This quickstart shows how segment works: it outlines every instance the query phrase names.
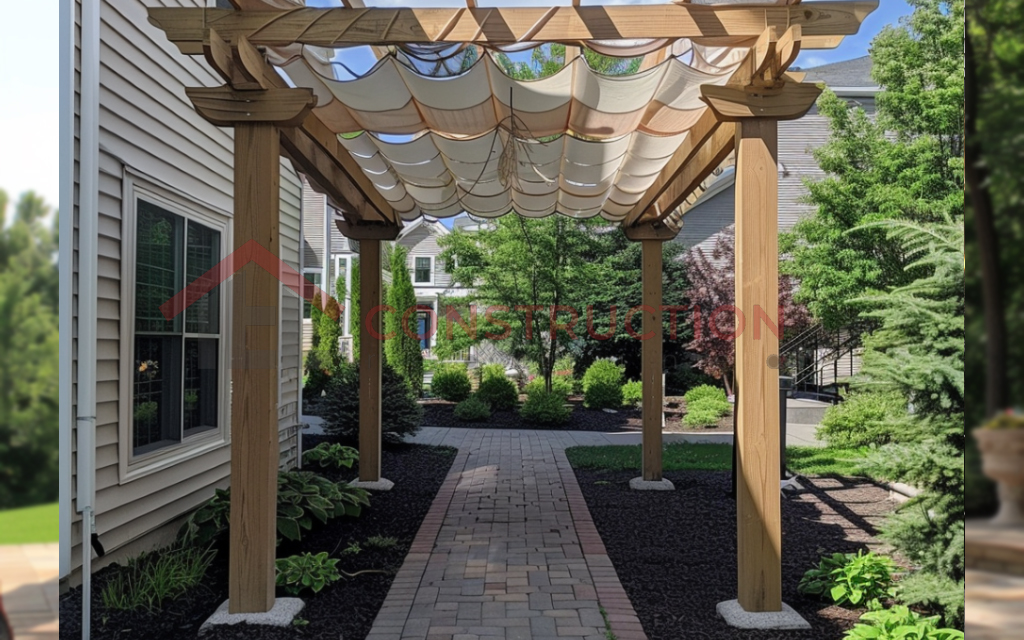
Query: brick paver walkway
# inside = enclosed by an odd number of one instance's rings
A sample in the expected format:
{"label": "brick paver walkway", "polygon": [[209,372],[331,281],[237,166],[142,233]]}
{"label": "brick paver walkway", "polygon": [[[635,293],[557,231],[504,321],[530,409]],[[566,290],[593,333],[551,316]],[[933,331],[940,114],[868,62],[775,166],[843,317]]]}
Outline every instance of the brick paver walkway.
{"label": "brick paver walkway", "polygon": [[40,545],[0,546],[0,592],[17,640],[56,640],[58,636],[58,592],[59,552],[57,544],[38,544]]}
{"label": "brick paver walkway", "polygon": [[565,446],[607,443],[602,435],[536,431],[424,429],[415,441],[460,448],[451,472],[436,498],[372,628],[368,640],[607,640],[605,614],[618,640],[647,640],[632,606],[616,576],[564,453]]}
{"label": "brick paver walkway", "polygon": [[1024,638],[1024,578],[972,570],[968,570],[966,580],[966,636],[972,640],[1007,640]]}

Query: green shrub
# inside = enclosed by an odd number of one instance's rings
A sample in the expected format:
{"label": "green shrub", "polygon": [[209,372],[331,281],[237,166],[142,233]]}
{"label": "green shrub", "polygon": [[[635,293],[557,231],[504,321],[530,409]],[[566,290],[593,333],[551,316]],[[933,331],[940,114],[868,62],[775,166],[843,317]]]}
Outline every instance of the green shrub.
{"label": "green shrub", "polygon": [[518,401],[518,389],[512,381],[503,376],[499,378],[486,378],[479,386],[473,397],[487,404],[494,410],[506,410],[514,408]]}
{"label": "green shrub", "polygon": [[[567,398],[574,393],[575,382],[571,376],[563,375],[556,375],[552,377],[552,391],[561,395],[565,398]],[[526,395],[530,395],[536,392],[546,392],[545,383],[543,378],[537,377],[525,386]]]}
{"label": "green shrub", "polygon": [[704,401],[710,401],[720,403],[729,403],[725,391],[720,387],[709,385],[702,385],[692,389],[685,394],[684,397],[688,407],[694,404]]}
{"label": "green shrub", "polygon": [[326,388],[332,377],[331,371],[326,367],[322,366],[317,351],[311,351],[306,354],[305,361],[305,369],[303,395],[307,398],[319,398]]}
{"label": "green shrub", "polygon": [[367,549],[390,549],[396,547],[399,541],[396,537],[376,535],[366,539],[363,544]]}
{"label": "green shrub", "polygon": [[480,381],[482,382],[490,379],[499,378],[506,378],[506,371],[503,365],[496,363],[484,364],[480,369]]}
{"label": "green shrub", "polygon": [[622,385],[623,369],[609,360],[597,360],[587,369],[583,380],[584,402],[585,406],[592,409],[616,409],[622,406],[623,400]]}
{"label": "green shrub", "polygon": [[912,611],[907,606],[894,606],[893,608],[868,612],[861,616],[859,623],[844,636],[845,640],[962,640],[966,637],[963,632],[953,629],[942,629],[938,627],[939,617],[924,617]]}
{"label": "green shrub", "polygon": [[860,551],[856,555],[837,553],[821,559],[818,567],[805,573],[798,588],[801,593],[819,596],[840,606],[870,606],[881,601],[895,596],[893,577],[896,567],[891,559],[870,552],[866,554]]}
{"label": "green shrub", "polygon": [[[300,540],[302,531],[312,529],[315,519],[323,523],[330,519],[344,515],[359,516],[363,506],[369,506],[369,495],[364,489],[334,482],[309,471],[294,471],[278,473],[277,508],[277,531],[279,539]],[[230,514],[230,490],[217,489],[212,499],[190,515],[179,531],[179,540],[183,545],[193,547],[205,547],[228,530]]]}
{"label": "green shrub", "polygon": [[[346,364],[342,373],[335,375],[328,387],[322,406],[322,416],[324,420],[324,430],[327,435],[349,441],[355,441],[359,432],[359,388],[358,367]],[[413,434],[419,429],[422,418],[423,410],[407,383],[390,365],[384,364],[382,379],[382,427],[384,439],[394,442],[400,441],[403,436]]]}
{"label": "green shrub", "polygon": [[818,430],[818,437],[832,446],[844,448],[889,444],[898,434],[895,420],[908,414],[905,398],[897,391],[862,391],[849,394],[842,403],[828,408]]}
{"label": "green shrub", "polygon": [[326,586],[340,580],[341,576],[337,567],[339,559],[329,559],[327,551],[316,554],[306,553],[276,560],[276,584],[290,595],[299,595],[307,589],[317,594]]}
{"label": "green shrub", "polygon": [[431,391],[433,395],[450,402],[460,402],[468,398],[471,392],[471,383],[464,365],[437,365],[431,383]]}
{"label": "green shrub", "polygon": [[153,612],[159,611],[163,603],[178,597],[202,585],[207,571],[216,554],[213,549],[184,546],[174,546],[164,550],[142,554],[128,561],[125,566],[115,566],[113,574],[101,591],[102,602],[107,609],[130,611],[146,610]]}
{"label": "green shrub", "polygon": [[303,456],[303,462],[307,465],[316,462],[321,468],[332,467],[339,470],[345,468],[351,469],[353,465],[359,458],[359,453],[357,449],[334,443],[323,442],[310,450],[305,452]]}
{"label": "green shrub", "polygon": [[622,386],[623,404],[627,406],[638,406],[642,401],[643,396],[642,389],[642,381],[631,381]]}
{"label": "green shrub", "polygon": [[461,421],[472,422],[477,422],[486,420],[491,417],[491,413],[490,406],[476,395],[474,395],[456,405],[454,412],[455,417]]}
{"label": "green shrub", "polygon": [[713,386],[718,383],[714,378],[687,364],[680,364],[669,371],[666,377],[666,387],[676,394],[682,395],[694,388],[703,385],[709,385]]}
{"label": "green shrub", "polygon": [[569,420],[571,413],[571,409],[565,405],[565,397],[559,392],[550,392],[540,389],[530,394],[520,410],[521,417],[529,422],[546,425],[558,425],[563,424]]}
{"label": "green shrub", "polygon": [[689,408],[683,419],[684,425],[691,427],[709,427],[717,425],[720,414],[714,408],[698,406]]}

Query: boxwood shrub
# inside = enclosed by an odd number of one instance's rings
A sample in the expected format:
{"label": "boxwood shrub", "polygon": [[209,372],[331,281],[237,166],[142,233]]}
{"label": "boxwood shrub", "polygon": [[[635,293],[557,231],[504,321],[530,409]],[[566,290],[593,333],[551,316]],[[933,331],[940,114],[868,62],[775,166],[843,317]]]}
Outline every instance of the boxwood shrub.
{"label": "boxwood shrub", "polygon": [[546,392],[543,388],[536,389],[530,394],[520,410],[521,417],[528,422],[545,425],[560,425],[568,421],[571,414],[571,409],[565,405],[565,397],[559,392]]}
{"label": "boxwood shrub", "polygon": [[447,364],[436,366],[431,383],[431,392],[436,396],[444,400],[452,402],[460,402],[468,398],[471,392],[471,384],[465,365]]}
{"label": "boxwood shrub", "polygon": [[507,378],[503,376],[499,378],[490,377],[483,380],[479,386],[475,396],[479,400],[488,404],[494,410],[506,410],[514,408],[518,401],[518,390],[515,384]]}
{"label": "boxwood shrub", "polygon": [[609,360],[598,360],[587,369],[583,381],[584,403],[587,408],[596,409],[617,409],[623,405],[623,394],[622,385],[623,369]]}
{"label": "boxwood shrub", "polygon": [[474,395],[456,405],[454,412],[455,417],[461,421],[472,422],[477,422],[489,419],[491,416],[491,411],[489,405]]}
{"label": "boxwood shrub", "polygon": [[622,389],[624,405],[634,407],[638,405],[642,402],[642,381],[630,381],[625,384]]}

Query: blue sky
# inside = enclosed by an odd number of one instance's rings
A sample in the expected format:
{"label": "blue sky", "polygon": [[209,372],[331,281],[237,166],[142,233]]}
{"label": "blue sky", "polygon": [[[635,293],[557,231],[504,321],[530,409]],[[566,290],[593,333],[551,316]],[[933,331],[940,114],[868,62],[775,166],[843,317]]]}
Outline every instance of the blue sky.
{"label": "blue sky", "polygon": [[[59,71],[58,0],[34,0],[30,2],[3,0],[0,4],[0,187],[14,197],[26,190],[36,190],[50,203],[58,203],[59,185],[57,162],[59,153]],[[804,68],[866,55],[871,40],[883,27],[910,13],[910,8],[904,0],[881,0],[881,7],[868,18],[858,35],[848,37],[836,50],[803,51],[796,64]],[[367,49],[346,51],[345,61],[357,70],[368,68],[374,60]],[[547,6],[551,0],[501,0],[502,5],[523,4]],[[464,0],[437,0],[434,6],[464,6]],[[52,24],[52,29],[42,31],[25,29],[24,24]],[[339,0],[309,0],[309,5],[339,5]],[[371,4],[408,4],[403,0],[377,0]],[[499,0],[480,0],[481,6],[495,5]],[[617,0],[622,3],[636,3],[638,0]]]}

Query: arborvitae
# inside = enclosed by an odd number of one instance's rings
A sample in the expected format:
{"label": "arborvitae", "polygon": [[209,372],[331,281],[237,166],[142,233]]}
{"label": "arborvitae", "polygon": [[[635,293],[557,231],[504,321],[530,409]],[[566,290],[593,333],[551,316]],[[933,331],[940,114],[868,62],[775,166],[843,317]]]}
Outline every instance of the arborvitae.
{"label": "arborvitae", "polygon": [[[417,303],[415,291],[406,263],[408,254],[407,248],[396,246],[392,250],[390,260],[392,279],[388,292],[387,302],[395,311],[385,315],[385,335],[384,352],[388,363],[406,380],[413,392],[418,395],[422,387],[423,377],[423,359],[419,340],[415,337],[418,325],[415,311],[410,311]],[[403,327],[403,317],[408,319]]]}

